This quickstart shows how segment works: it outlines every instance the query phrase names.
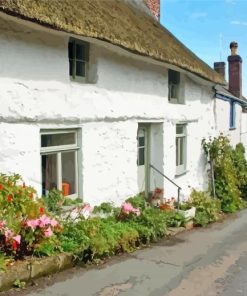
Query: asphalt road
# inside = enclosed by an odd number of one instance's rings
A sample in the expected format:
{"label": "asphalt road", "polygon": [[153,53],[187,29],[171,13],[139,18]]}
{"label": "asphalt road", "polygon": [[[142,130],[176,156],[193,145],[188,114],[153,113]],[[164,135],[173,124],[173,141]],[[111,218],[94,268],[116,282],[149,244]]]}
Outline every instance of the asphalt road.
{"label": "asphalt road", "polygon": [[177,236],[154,245],[150,248],[143,249],[131,254],[117,257],[100,267],[82,268],[76,268],[68,270],[52,277],[37,280],[34,286],[22,291],[13,291],[0,295],[57,296],[173,296],[247,296],[247,210],[245,210],[221,223],[217,223],[205,229],[195,229],[191,231],[182,233]]}

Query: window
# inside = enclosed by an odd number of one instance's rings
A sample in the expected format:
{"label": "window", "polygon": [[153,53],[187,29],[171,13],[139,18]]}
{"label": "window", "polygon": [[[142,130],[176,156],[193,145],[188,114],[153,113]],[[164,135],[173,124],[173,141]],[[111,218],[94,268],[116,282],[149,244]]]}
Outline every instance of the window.
{"label": "window", "polygon": [[235,129],[236,127],[236,103],[234,101],[230,101],[230,129]]}
{"label": "window", "polygon": [[65,196],[78,196],[78,167],[77,169],[78,148],[77,131],[73,130],[65,130],[61,131],[55,130],[57,131],[41,131],[41,153],[42,175],[42,194],[47,195],[50,190],[54,188],[62,191]]}
{"label": "window", "polygon": [[173,103],[179,103],[179,93],[180,77],[180,73],[176,71],[169,69],[168,72],[168,84],[169,88],[168,97],[169,101]]}
{"label": "window", "polygon": [[79,40],[71,39],[69,42],[68,46],[69,66],[69,74],[72,80],[78,81],[85,82],[88,75],[89,50],[89,44],[85,42]]}
{"label": "window", "polygon": [[145,165],[145,144],[146,146],[145,139],[145,129],[143,128],[139,128],[138,130],[137,143],[138,153],[137,164],[138,166],[142,166]]}
{"label": "window", "polygon": [[182,124],[177,124],[176,127],[176,175],[179,175],[184,173],[186,169],[186,125]]}

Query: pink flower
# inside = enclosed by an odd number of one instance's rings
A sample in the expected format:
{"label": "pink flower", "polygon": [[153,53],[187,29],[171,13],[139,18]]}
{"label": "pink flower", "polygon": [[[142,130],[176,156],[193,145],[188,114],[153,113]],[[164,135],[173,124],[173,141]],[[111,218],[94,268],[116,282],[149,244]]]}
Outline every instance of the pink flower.
{"label": "pink flower", "polygon": [[38,220],[37,219],[35,220],[28,220],[26,223],[26,225],[32,229],[34,231],[38,225]]}
{"label": "pink flower", "polygon": [[5,236],[8,240],[8,238],[12,238],[14,234],[10,229],[6,229],[5,232]]}
{"label": "pink flower", "polygon": [[127,214],[128,214],[133,211],[133,207],[130,203],[126,202],[122,204],[122,210]]}
{"label": "pink flower", "polygon": [[138,216],[140,216],[141,213],[139,208],[136,208],[132,211]]}
{"label": "pink flower", "polygon": [[47,228],[44,232],[45,237],[51,237],[53,233],[51,228],[49,226],[48,229]]}
{"label": "pink flower", "polygon": [[4,221],[0,221],[0,230],[4,228],[6,226],[6,222]]}
{"label": "pink flower", "polygon": [[13,237],[13,241],[14,239],[19,245],[21,240],[21,235],[17,235]]}
{"label": "pink flower", "polygon": [[51,219],[50,221],[50,225],[53,227],[55,227],[59,224],[58,223],[55,219]]}
{"label": "pink flower", "polygon": [[42,215],[38,220],[38,226],[42,228],[50,224],[51,219],[47,216],[46,215]]}

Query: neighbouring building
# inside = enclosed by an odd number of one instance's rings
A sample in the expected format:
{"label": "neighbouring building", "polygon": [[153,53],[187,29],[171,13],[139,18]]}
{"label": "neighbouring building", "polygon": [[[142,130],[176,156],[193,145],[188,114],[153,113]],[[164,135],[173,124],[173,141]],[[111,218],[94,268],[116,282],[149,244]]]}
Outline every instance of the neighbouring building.
{"label": "neighbouring building", "polygon": [[[0,0],[0,80],[1,84],[0,99],[1,104],[0,113],[0,171],[4,173],[17,172],[41,194],[47,194],[51,188],[55,187],[72,197],[81,196],[85,202],[96,204],[107,200],[119,203],[129,196],[141,192],[152,192],[156,187],[164,188],[165,197],[177,196],[177,188],[163,177],[156,169],[182,187],[181,195],[186,198],[192,188],[207,189],[206,159],[201,148],[201,141],[204,137],[215,136],[221,132],[230,133],[233,143],[240,141],[247,122],[242,111],[246,103],[240,94],[225,88],[226,83],[223,77],[196,56],[159,23],[159,1],[148,1],[148,5],[141,1],[113,1],[29,0]],[[230,109],[233,104],[236,126],[229,126]],[[154,10],[155,17],[151,16],[148,7]]]}

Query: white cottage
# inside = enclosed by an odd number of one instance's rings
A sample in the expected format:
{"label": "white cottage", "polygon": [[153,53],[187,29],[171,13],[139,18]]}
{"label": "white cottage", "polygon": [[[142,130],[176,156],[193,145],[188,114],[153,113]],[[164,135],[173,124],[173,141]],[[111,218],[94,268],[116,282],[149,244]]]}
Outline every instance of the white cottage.
{"label": "white cottage", "polygon": [[[201,148],[202,138],[218,134],[222,126],[218,124],[218,109],[214,87],[225,84],[224,78],[198,58],[152,17],[145,3],[141,1],[119,1],[85,0],[81,1],[61,0],[48,1],[44,0],[0,0],[0,80],[1,84],[0,99],[1,104],[0,113],[0,171],[6,173],[16,172],[22,175],[26,182],[34,186],[40,195],[45,194],[53,187],[63,190],[64,194],[72,197],[81,196],[85,202],[95,204],[105,201],[121,202],[127,197],[143,191],[150,192],[156,187],[163,188],[167,197],[177,196],[177,187],[162,176],[163,173],[182,188],[181,195],[187,197],[191,187],[203,189],[207,188],[206,161]],[[159,1],[148,1],[158,17]],[[220,116],[226,120],[228,132],[229,110],[225,110]],[[235,133],[241,134],[237,124]]]}

